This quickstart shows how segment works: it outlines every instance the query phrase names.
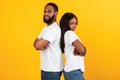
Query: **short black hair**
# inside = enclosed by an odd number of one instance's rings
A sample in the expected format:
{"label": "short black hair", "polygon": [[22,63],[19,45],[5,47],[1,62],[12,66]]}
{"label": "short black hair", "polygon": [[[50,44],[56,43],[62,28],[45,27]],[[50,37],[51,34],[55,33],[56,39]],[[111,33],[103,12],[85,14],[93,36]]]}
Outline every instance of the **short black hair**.
{"label": "short black hair", "polygon": [[58,7],[55,3],[49,2],[51,3],[47,3],[46,6],[50,5],[51,6],[54,8],[55,12],[58,12]]}

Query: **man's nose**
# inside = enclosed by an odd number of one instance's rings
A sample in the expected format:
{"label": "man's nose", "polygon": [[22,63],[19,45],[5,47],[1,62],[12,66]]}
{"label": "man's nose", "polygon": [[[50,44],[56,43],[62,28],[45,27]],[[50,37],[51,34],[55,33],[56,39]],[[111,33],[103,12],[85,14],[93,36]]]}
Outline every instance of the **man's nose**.
{"label": "man's nose", "polygon": [[48,16],[48,12],[45,12],[44,15],[47,16]]}

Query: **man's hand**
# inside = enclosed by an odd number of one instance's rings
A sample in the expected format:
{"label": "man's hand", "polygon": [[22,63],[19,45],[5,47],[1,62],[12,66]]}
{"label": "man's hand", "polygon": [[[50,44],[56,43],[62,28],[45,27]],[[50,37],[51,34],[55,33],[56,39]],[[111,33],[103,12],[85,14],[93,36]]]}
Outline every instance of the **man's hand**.
{"label": "man's hand", "polygon": [[42,48],[39,50],[44,50],[48,48],[48,44],[46,45]]}

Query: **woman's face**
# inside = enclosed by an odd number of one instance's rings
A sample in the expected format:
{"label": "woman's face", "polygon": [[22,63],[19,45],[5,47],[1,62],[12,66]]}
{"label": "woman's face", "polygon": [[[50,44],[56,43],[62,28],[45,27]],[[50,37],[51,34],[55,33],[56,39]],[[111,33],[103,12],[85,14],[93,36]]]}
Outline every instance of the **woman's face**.
{"label": "woman's face", "polygon": [[75,17],[73,17],[70,21],[69,23],[70,29],[74,31],[77,25],[77,21]]}

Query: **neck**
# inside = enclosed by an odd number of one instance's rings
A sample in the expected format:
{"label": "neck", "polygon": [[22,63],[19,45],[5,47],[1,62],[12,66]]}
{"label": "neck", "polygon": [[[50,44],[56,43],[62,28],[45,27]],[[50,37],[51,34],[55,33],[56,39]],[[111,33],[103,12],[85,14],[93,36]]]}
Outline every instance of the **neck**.
{"label": "neck", "polygon": [[48,26],[55,22],[55,21],[50,22],[52,23],[47,23],[47,27]]}

